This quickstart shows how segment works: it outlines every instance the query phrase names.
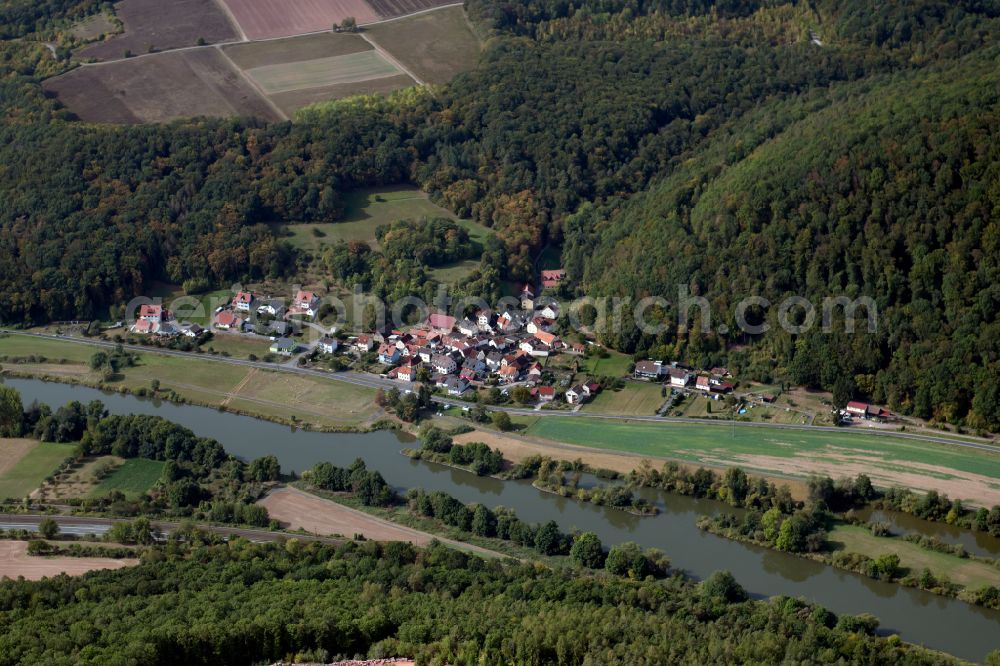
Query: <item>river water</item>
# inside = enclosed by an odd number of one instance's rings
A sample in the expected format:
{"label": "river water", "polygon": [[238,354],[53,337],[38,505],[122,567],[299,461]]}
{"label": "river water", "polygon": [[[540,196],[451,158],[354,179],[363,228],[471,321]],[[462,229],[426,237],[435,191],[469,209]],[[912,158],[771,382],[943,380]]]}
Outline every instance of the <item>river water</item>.
{"label": "river water", "polygon": [[[1000,648],[1000,613],[917,590],[884,583],[801,558],[732,541],[702,532],[695,525],[698,516],[732,510],[721,503],[650,491],[645,496],[660,507],[656,517],[640,517],[536,490],[528,481],[501,481],[422,461],[414,461],[398,453],[406,444],[407,436],[388,431],[360,434],[333,434],[295,430],[282,425],[201,407],[145,400],[84,387],[26,379],[6,379],[5,384],[19,390],[26,405],[34,399],[56,407],[70,401],[102,400],[111,413],[157,414],[221,442],[230,453],[248,459],[274,453],[286,472],[304,470],[324,460],[343,466],[360,457],[399,489],[414,487],[445,491],[465,502],[479,502],[491,507],[502,505],[514,509],[521,518],[535,523],[554,519],[565,532],[576,528],[595,532],[606,545],[630,541],[664,550],[674,566],[699,579],[718,569],[729,569],[754,596],[789,595],[820,603],[836,613],[871,613],[881,619],[883,630],[897,633],[904,639],[978,662],[992,649]],[[976,544],[987,551],[994,544]]]}

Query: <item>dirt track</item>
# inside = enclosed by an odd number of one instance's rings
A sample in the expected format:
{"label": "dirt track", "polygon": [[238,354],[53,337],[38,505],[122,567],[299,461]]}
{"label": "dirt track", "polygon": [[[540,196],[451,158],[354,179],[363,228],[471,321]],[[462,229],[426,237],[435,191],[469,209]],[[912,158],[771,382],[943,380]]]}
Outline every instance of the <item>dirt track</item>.
{"label": "dirt track", "polygon": [[16,579],[19,575],[29,580],[36,580],[64,573],[68,575],[80,575],[89,571],[104,569],[117,569],[138,564],[138,559],[116,559],[93,557],[49,557],[31,556],[27,554],[28,541],[0,541],[0,578],[6,577]]}

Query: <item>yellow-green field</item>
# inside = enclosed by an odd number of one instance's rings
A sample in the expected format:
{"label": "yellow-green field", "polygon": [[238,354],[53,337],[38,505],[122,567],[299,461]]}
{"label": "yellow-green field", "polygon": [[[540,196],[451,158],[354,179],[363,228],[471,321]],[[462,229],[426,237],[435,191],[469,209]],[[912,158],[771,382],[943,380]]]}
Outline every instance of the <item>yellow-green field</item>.
{"label": "yellow-green field", "polygon": [[75,446],[71,444],[42,443],[35,441],[0,439],[0,466],[3,470],[0,474],[0,498],[22,498],[38,488],[46,477],[56,470],[59,465],[74,452]]}
{"label": "yellow-green field", "polygon": [[298,90],[350,83],[397,75],[403,73],[374,50],[360,52],[297,62],[265,65],[247,70],[246,72],[268,95]]}
{"label": "yellow-green field", "polygon": [[[140,351],[137,366],[122,368],[120,379],[103,383],[101,373],[90,370],[86,362],[99,348],[77,343],[11,335],[0,337],[0,355],[21,356],[29,353],[42,354],[48,359],[46,363],[0,363],[0,368],[13,373],[110,388],[125,387],[133,391],[151,388],[153,380],[157,380],[161,391],[171,390],[188,401],[215,407],[222,407],[255,415],[331,428],[358,427],[370,423],[379,413],[374,404],[374,390],[351,384],[233,365],[196,356],[180,357]],[[52,363],[58,359],[73,359],[64,364]]]}

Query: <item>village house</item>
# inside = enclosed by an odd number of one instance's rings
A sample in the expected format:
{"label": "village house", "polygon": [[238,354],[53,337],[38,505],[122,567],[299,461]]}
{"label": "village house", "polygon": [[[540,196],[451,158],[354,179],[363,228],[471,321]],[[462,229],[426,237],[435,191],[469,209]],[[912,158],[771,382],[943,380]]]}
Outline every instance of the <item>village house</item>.
{"label": "village house", "polygon": [[536,339],[551,348],[554,349],[561,345],[561,341],[559,337],[553,333],[542,330],[537,332],[535,335]]}
{"label": "village house", "polygon": [[590,381],[583,384],[582,385],[583,392],[586,397],[589,398],[595,395],[600,392],[601,388],[599,384],[593,381]]}
{"label": "village house", "polygon": [[571,353],[578,354],[585,354],[586,350],[586,347],[583,343],[575,342],[570,344],[568,349]]}
{"label": "village house", "polygon": [[526,331],[531,334],[536,334],[540,331],[549,331],[555,323],[554,320],[539,316],[533,318],[526,326]]}
{"label": "village house", "polygon": [[158,304],[144,304],[140,306],[139,315],[139,320],[159,323],[164,320],[164,308]]}
{"label": "village house", "polygon": [[447,388],[449,377],[448,375],[440,373],[433,374],[432,380],[436,388]]}
{"label": "village house", "polygon": [[317,342],[317,349],[324,354],[332,354],[338,349],[339,343],[337,339],[330,336],[324,336]]}
{"label": "village house", "polygon": [[197,338],[205,332],[204,328],[197,324],[186,322],[182,322],[180,326],[180,332],[185,336],[191,338]]}
{"label": "village house", "polygon": [[466,318],[459,322],[457,326],[458,331],[464,335],[471,337],[479,333],[479,325],[478,323]]}
{"label": "village house", "polygon": [[846,406],[846,410],[848,414],[867,420],[882,422],[895,418],[891,412],[883,408],[858,401],[849,401]]}
{"label": "village house", "polygon": [[267,334],[281,336],[286,336],[292,333],[293,327],[290,323],[281,319],[274,319],[267,323],[264,331],[261,331],[262,334]]}
{"label": "village house", "polygon": [[245,321],[234,312],[229,310],[225,310],[215,316],[215,327],[222,330],[242,330]]}
{"label": "village house", "polygon": [[393,343],[386,342],[381,344],[378,350],[379,362],[383,364],[392,365],[398,362],[402,354],[400,349]]}
{"label": "village house", "polygon": [[456,322],[456,318],[446,314],[440,313],[433,313],[428,316],[427,324],[430,328],[443,334],[448,334],[455,328]]}
{"label": "village house", "polygon": [[688,371],[684,369],[676,367],[670,367],[667,372],[672,387],[681,388],[686,387],[691,380],[692,374]]}
{"label": "village house", "polygon": [[279,317],[283,316],[285,310],[283,301],[280,299],[272,299],[258,302],[256,309],[257,314],[262,315],[268,315],[274,317]]}
{"label": "village house", "polygon": [[554,321],[559,317],[559,308],[558,304],[554,302],[550,302],[535,314],[543,318]]}
{"label": "village house", "polygon": [[459,377],[449,377],[447,381],[447,390],[449,395],[459,396],[469,388],[469,385],[467,381]]}
{"label": "village house", "polygon": [[292,307],[289,311],[289,315],[303,314],[309,317],[315,317],[319,306],[320,298],[313,292],[310,291],[298,290],[294,296]]}
{"label": "village house", "polygon": [[446,374],[454,373],[457,369],[457,362],[450,355],[440,354],[435,354],[431,359],[430,363],[435,371],[439,373]]}
{"label": "village house", "polygon": [[554,387],[548,386],[539,386],[531,390],[532,396],[540,403],[544,403],[551,402],[555,396],[555,391]]}
{"label": "village house", "polygon": [[286,338],[280,338],[272,343],[269,349],[271,353],[278,354],[284,356],[291,356],[295,351],[297,347],[296,343],[290,339]]}
{"label": "village house", "polygon": [[695,388],[698,390],[709,392],[711,389],[711,385],[709,381],[709,377],[700,375],[696,377]]}
{"label": "village house", "polygon": [[374,347],[374,342],[370,335],[359,335],[352,343],[352,347],[358,352],[363,354],[372,351]]}
{"label": "village house", "polygon": [[543,288],[553,288],[558,286],[565,277],[565,271],[561,268],[559,269],[545,270],[541,271],[541,281]]}
{"label": "village house", "polygon": [[640,361],[635,364],[634,374],[636,378],[653,379],[661,379],[667,372],[667,367],[661,361],[645,360]]}
{"label": "village house", "polygon": [[520,373],[520,368],[514,364],[509,364],[500,368],[498,372],[500,383],[512,383],[518,380]]}
{"label": "village house", "polygon": [[486,355],[485,362],[489,371],[494,372],[500,369],[503,357],[498,351],[493,351]]}
{"label": "village house", "polygon": [[568,404],[580,404],[585,401],[586,397],[585,388],[581,385],[575,385],[566,391],[565,395],[565,399]]}
{"label": "village house", "polygon": [[241,291],[236,294],[231,303],[234,310],[244,313],[250,313],[254,298],[252,292],[243,292]]}
{"label": "village house", "polygon": [[493,316],[492,310],[488,309],[481,309],[476,314],[476,322],[479,329],[484,332],[492,332]]}
{"label": "village house", "polygon": [[421,364],[419,360],[414,358],[408,358],[403,360],[401,364],[391,370],[388,374],[389,378],[398,379],[402,381],[411,382],[416,380],[417,372]]}
{"label": "village house", "polygon": [[537,362],[530,364],[527,370],[527,375],[529,379],[537,379],[541,377],[543,370],[541,365]]}

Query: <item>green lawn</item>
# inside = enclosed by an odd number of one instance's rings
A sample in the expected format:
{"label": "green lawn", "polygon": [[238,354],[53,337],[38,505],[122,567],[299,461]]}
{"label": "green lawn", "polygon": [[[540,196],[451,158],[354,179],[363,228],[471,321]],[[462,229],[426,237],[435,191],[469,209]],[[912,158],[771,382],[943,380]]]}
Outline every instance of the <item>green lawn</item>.
{"label": "green lawn", "polygon": [[291,244],[301,249],[315,252],[324,244],[330,244],[340,241],[364,241],[376,247],[375,231],[378,226],[402,219],[415,219],[423,217],[442,217],[455,221],[467,230],[473,240],[481,244],[491,231],[471,220],[461,220],[449,211],[431,202],[425,193],[413,187],[393,187],[373,188],[354,191],[345,195],[345,214],[339,221],[327,223],[294,224],[286,226],[291,235],[287,238]]}
{"label": "green lawn", "polygon": [[633,422],[590,419],[575,417],[550,417],[540,419],[528,428],[528,435],[579,445],[715,465],[737,464],[746,468],[763,472],[776,472],[802,477],[814,470],[836,476],[864,471],[883,486],[897,483],[919,489],[931,487],[946,489],[950,483],[955,489],[951,496],[966,492],[963,498],[993,503],[992,499],[1000,495],[1000,455],[963,447],[852,432],[822,432],[761,427],[732,429],[727,425]]}
{"label": "green lawn", "polygon": [[21,498],[38,488],[46,477],[54,471],[67,458],[73,454],[76,445],[70,444],[40,443],[35,446],[10,469],[0,476],[0,498]]}
{"label": "green lawn", "polygon": [[125,461],[121,466],[95,486],[89,493],[90,497],[102,496],[113,490],[122,491],[128,498],[135,498],[145,493],[159,480],[164,466],[164,462],[140,458],[133,458]]}
{"label": "green lawn", "polygon": [[590,374],[596,376],[604,376],[619,377],[629,375],[629,365],[633,362],[631,356],[617,352],[608,350],[609,358],[600,358],[596,356],[586,357],[580,357],[580,372]]}
{"label": "green lawn", "polygon": [[901,566],[917,574],[925,567],[938,577],[945,576],[952,582],[965,586],[976,588],[986,585],[1000,586],[1000,569],[985,563],[976,561],[926,549],[897,537],[876,537],[865,527],[855,525],[839,524],[829,534],[828,541],[835,544],[835,550],[864,554],[874,559],[883,554],[893,553],[899,556]]}
{"label": "green lawn", "polygon": [[583,411],[609,414],[632,415],[654,415],[665,399],[661,394],[662,388],[660,384],[650,383],[628,382],[623,389],[615,391],[605,390],[598,394],[592,401],[585,404]]}
{"label": "green lawn", "polygon": [[22,335],[0,335],[0,356],[19,357],[24,357],[32,355],[40,355],[49,360],[59,360],[63,359],[76,362],[86,363],[98,349],[86,345],[65,343],[39,338],[34,338]]}

